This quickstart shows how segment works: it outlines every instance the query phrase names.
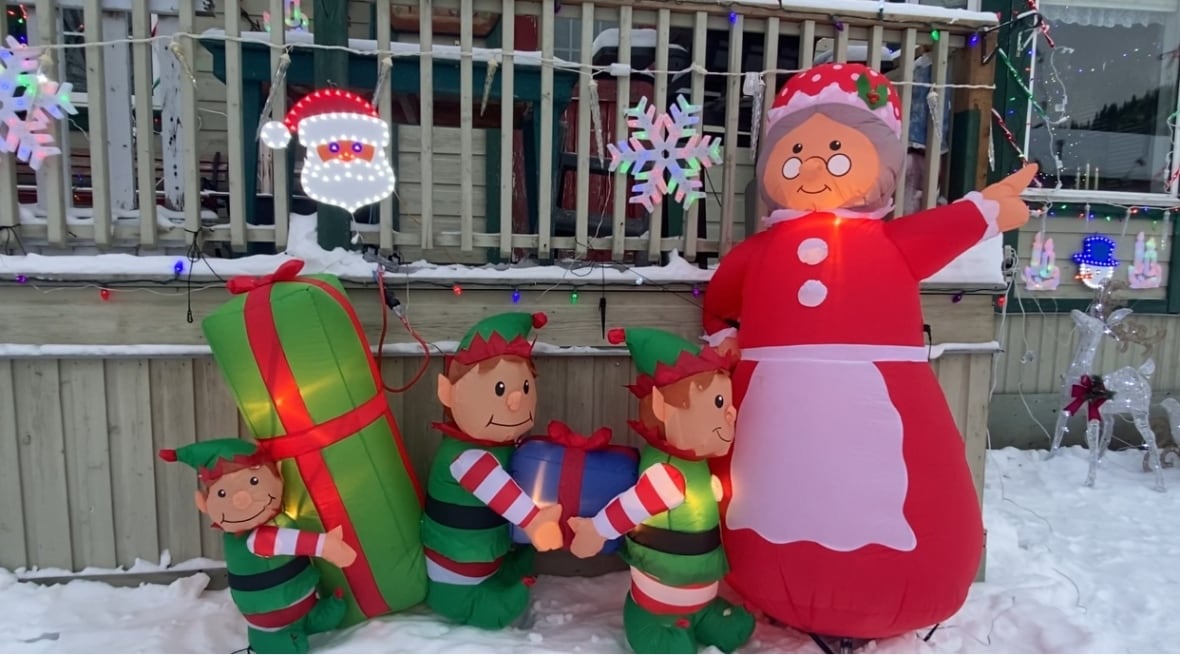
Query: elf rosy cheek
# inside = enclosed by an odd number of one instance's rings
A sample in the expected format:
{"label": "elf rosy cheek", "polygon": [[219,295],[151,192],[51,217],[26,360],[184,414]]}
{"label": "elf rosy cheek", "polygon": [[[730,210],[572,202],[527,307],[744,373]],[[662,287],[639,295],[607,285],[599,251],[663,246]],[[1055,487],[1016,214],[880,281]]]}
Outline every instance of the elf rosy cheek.
{"label": "elf rosy cheek", "polygon": [[345,162],[356,160],[372,161],[375,154],[375,148],[371,145],[357,141],[339,140],[317,146],[317,153],[322,161],[339,160]]}

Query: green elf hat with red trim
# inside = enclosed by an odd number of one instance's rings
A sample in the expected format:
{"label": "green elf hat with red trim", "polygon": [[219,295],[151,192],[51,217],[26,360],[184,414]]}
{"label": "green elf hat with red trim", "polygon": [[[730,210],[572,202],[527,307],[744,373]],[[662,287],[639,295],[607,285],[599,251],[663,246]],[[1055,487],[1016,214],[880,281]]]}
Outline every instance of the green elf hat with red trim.
{"label": "green elf hat with red trim", "polygon": [[734,362],[709,346],[701,347],[675,334],[659,329],[638,327],[634,328],[613,328],[608,333],[608,341],[614,345],[626,344],[639,374],[635,384],[628,387],[636,397],[643,398],[650,394],[652,387],[663,387],[698,374],[713,371],[730,371]]}
{"label": "green elf hat with red trim", "polygon": [[460,343],[457,352],[448,358],[448,367],[451,360],[469,366],[492,357],[512,355],[526,359],[531,359],[533,343],[528,336],[533,329],[541,329],[547,322],[547,316],[543,313],[509,312],[487,317],[473,326]]}
{"label": "green elf hat with red trim", "polygon": [[169,462],[181,462],[197,470],[199,479],[210,483],[225,474],[223,470],[226,463],[233,463],[243,466],[256,466],[270,461],[258,448],[257,444],[234,438],[225,438],[193,443],[177,449],[163,449],[159,451],[160,459]]}

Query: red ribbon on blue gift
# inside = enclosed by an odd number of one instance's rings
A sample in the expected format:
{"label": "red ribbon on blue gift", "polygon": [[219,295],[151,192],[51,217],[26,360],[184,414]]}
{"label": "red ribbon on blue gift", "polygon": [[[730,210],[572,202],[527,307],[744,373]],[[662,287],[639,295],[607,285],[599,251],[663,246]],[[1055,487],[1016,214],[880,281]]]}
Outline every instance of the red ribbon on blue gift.
{"label": "red ribbon on blue gift", "polygon": [[1088,406],[1088,420],[1101,420],[1099,408],[1107,401],[1113,398],[1114,394],[1106,388],[1101,376],[1095,376],[1083,375],[1077,384],[1072,385],[1071,396],[1073,400],[1063,409],[1071,415],[1077,412],[1084,403]]}
{"label": "red ribbon on blue gift", "polygon": [[559,524],[563,535],[563,544],[567,547],[572,542],[573,534],[567,523],[568,519],[579,514],[586,456],[588,452],[602,450],[609,446],[613,431],[608,427],[601,428],[588,436],[578,434],[561,421],[553,420],[547,425],[547,435],[529,438],[545,441],[565,448],[560,469],[557,493],[557,501],[562,507],[562,518]]}

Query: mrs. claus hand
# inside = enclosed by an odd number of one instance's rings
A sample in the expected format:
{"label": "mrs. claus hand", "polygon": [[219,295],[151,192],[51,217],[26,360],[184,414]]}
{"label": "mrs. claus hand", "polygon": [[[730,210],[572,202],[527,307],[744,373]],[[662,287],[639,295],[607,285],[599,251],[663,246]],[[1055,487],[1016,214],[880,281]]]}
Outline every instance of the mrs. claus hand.
{"label": "mrs. claus hand", "polygon": [[983,189],[981,193],[987,199],[998,203],[999,209],[997,220],[997,227],[1001,233],[1021,227],[1029,220],[1030,212],[1025,202],[1021,199],[1020,194],[1027,188],[1034,178],[1039,168],[1036,163],[1027,165],[1020,170],[997,183]]}
{"label": "mrs. claus hand", "polygon": [[601,552],[605,544],[605,538],[598,533],[591,519],[580,517],[573,517],[567,522],[574,534],[570,547],[571,553],[580,558],[588,558],[596,555]]}
{"label": "mrs. claus hand", "polygon": [[559,503],[541,508],[529,523],[522,528],[536,549],[542,552],[561,548],[563,539],[558,521],[561,517],[562,507]]}

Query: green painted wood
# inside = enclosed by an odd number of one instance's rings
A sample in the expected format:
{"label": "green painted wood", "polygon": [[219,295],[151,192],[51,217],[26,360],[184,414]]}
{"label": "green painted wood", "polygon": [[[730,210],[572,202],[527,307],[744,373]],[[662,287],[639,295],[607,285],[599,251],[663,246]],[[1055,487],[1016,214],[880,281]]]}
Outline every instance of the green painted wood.
{"label": "green painted wood", "polygon": [[[337,0],[314,0],[314,15],[315,19],[314,44],[321,46],[348,46],[348,3]],[[328,251],[338,247],[346,249],[350,248],[351,224],[352,218],[351,213],[331,205],[320,203],[317,208],[317,239],[320,246]],[[313,56],[315,85],[317,89],[333,88],[349,89],[349,53],[342,50],[317,49]]]}

